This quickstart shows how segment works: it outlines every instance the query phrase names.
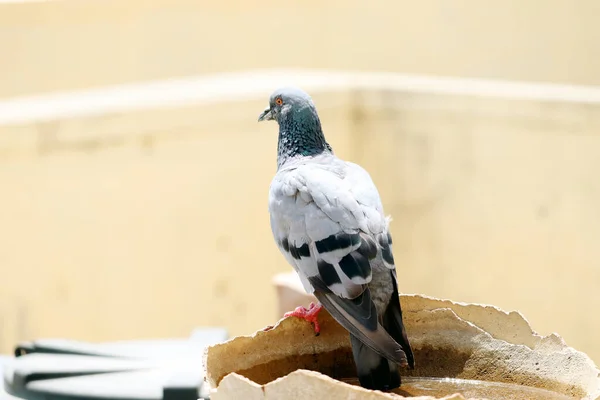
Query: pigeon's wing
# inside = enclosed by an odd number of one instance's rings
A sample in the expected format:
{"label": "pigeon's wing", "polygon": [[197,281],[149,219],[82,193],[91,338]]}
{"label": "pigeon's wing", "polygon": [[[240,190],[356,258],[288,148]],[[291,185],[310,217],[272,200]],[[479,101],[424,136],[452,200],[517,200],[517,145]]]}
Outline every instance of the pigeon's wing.
{"label": "pigeon's wing", "polygon": [[[279,171],[271,184],[269,204],[272,230],[280,249],[303,278],[318,276],[332,292],[341,297],[352,299],[363,293],[363,286],[372,280],[370,260],[378,255],[376,233],[383,232],[386,222],[379,208],[359,203],[351,185],[362,184],[351,179],[345,164],[326,165],[311,163]],[[308,281],[304,279],[306,289]],[[375,191],[375,198],[379,197]]]}
{"label": "pigeon's wing", "polygon": [[358,165],[347,161],[346,165],[349,172],[346,178],[351,193],[362,208],[369,223],[369,229],[376,241],[382,257],[385,266],[391,270],[396,278],[396,272],[392,249],[392,238],[389,232],[389,218],[384,218],[383,209],[379,194],[368,172]]}
{"label": "pigeon's wing", "polygon": [[394,341],[378,322],[377,315],[367,284],[372,279],[371,262],[382,250],[378,238],[387,232],[387,221],[383,215],[378,193],[370,177],[361,167],[340,162],[336,164],[306,164],[279,171],[271,185],[270,196],[270,209],[272,229],[280,249],[299,274],[305,288],[316,296],[321,303],[340,324],[379,354],[401,365],[406,365],[406,356],[400,345]]}

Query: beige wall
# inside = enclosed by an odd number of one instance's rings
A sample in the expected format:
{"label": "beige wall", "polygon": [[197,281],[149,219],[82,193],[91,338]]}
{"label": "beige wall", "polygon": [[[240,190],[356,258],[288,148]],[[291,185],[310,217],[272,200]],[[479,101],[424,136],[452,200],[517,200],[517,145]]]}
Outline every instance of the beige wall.
{"label": "beige wall", "polygon": [[393,214],[394,251],[397,258],[402,291],[430,294],[459,301],[490,303],[508,310],[519,310],[529,319],[535,329],[544,334],[558,332],[572,345],[600,361],[600,346],[598,340],[600,321],[595,315],[600,305],[598,290],[600,283],[600,178],[600,107],[523,101],[489,100],[453,96],[397,95],[395,99],[385,98],[385,103],[395,100],[397,112],[387,112],[371,107],[360,127],[365,134],[363,151],[354,153],[355,159],[369,167],[381,189],[387,211]]}
{"label": "beige wall", "polygon": [[[184,335],[199,325],[225,325],[234,334],[248,333],[274,321],[277,316],[271,277],[277,272],[290,270],[272,242],[265,199],[275,165],[276,125],[254,123],[265,101],[259,100],[115,113],[99,117],[65,118],[53,123],[5,126],[0,129],[0,176],[1,188],[0,229],[0,351],[9,351],[16,340],[55,336],[92,340]],[[394,216],[393,233],[402,291],[422,293],[462,301],[489,303],[511,310],[520,310],[540,333],[559,332],[572,345],[600,361],[600,348],[596,339],[600,321],[592,310],[599,308],[600,256],[598,219],[600,211],[599,151],[600,106],[409,92],[346,92],[315,95],[329,139],[339,155],[364,164],[378,185],[387,211]]]}
{"label": "beige wall", "polygon": [[476,0],[379,0],[367,2],[360,0],[298,0],[292,1],[270,0],[229,2],[186,0],[113,0],[91,1],[64,0],[56,1],[0,4],[0,97],[155,79],[252,68],[298,67],[376,70],[411,73],[589,84],[600,84],[599,27],[600,3],[596,0],[508,0],[495,2]]}

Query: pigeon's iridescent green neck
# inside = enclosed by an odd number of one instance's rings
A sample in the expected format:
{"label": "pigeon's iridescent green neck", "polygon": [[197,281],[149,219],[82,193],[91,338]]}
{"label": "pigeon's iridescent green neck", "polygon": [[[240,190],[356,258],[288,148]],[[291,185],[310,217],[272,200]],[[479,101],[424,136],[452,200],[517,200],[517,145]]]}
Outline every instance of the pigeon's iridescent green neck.
{"label": "pigeon's iridescent green neck", "polygon": [[331,146],[326,142],[316,110],[312,107],[305,107],[299,110],[294,110],[281,116],[279,120],[278,156],[277,161],[279,169],[287,160],[300,156],[314,156],[326,152],[332,153]]}

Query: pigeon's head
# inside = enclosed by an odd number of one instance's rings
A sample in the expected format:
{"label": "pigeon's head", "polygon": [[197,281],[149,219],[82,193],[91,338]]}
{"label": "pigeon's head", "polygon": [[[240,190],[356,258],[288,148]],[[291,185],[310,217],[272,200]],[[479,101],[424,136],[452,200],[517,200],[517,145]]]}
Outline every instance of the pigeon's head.
{"label": "pigeon's head", "polygon": [[294,115],[301,118],[304,117],[312,118],[317,117],[316,109],[310,96],[301,89],[293,87],[285,87],[275,90],[270,97],[269,105],[259,116],[258,121],[276,120],[280,124],[288,117]]}
{"label": "pigeon's head", "polygon": [[279,126],[278,145],[278,169],[288,161],[286,160],[302,157],[316,156],[324,152],[332,153],[331,147],[326,141],[322,131],[320,121],[314,103],[307,93],[297,88],[285,87],[275,91],[270,97],[269,106],[258,116],[258,121],[273,120],[277,121]]}

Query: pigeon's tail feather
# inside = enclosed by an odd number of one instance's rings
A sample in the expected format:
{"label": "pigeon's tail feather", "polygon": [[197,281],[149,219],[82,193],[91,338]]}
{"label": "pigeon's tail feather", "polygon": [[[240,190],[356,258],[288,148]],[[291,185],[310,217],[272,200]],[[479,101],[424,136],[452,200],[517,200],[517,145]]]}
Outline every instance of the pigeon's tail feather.
{"label": "pigeon's tail feather", "polygon": [[403,322],[400,300],[398,293],[396,280],[394,272],[392,273],[393,291],[390,301],[383,316],[383,322],[382,324],[385,329],[396,342],[401,345],[402,349],[406,355],[409,368],[413,370],[415,365],[414,361],[414,357]]}
{"label": "pigeon's tail feather", "polygon": [[340,298],[331,292],[327,293],[328,289],[322,282],[313,277],[308,279],[316,290],[313,294],[336,321],[352,334],[378,354],[396,363],[401,366],[407,366],[408,364],[406,355],[402,349],[401,345],[394,340],[377,320],[377,312],[374,304],[371,299],[370,291],[367,287],[362,294],[353,300]]}
{"label": "pigeon's tail feather", "polygon": [[368,389],[377,390],[390,390],[400,387],[401,380],[397,365],[383,357],[364,344],[354,336],[350,335],[353,354],[359,381],[361,386]]}
{"label": "pigeon's tail feather", "polygon": [[[391,390],[397,388],[401,385],[401,379],[397,364],[380,355],[364,344],[356,337],[351,335],[351,343],[358,376],[361,386],[369,389],[380,390]],[[406,332],[403,322],[401,307],[396,282],[395,274],[392,271],[393,292],[389,303],[382,318],[382,326],[389,335],[401,346],[403,351],[406,355],[408,366],[414,370],[414,357]]]}

